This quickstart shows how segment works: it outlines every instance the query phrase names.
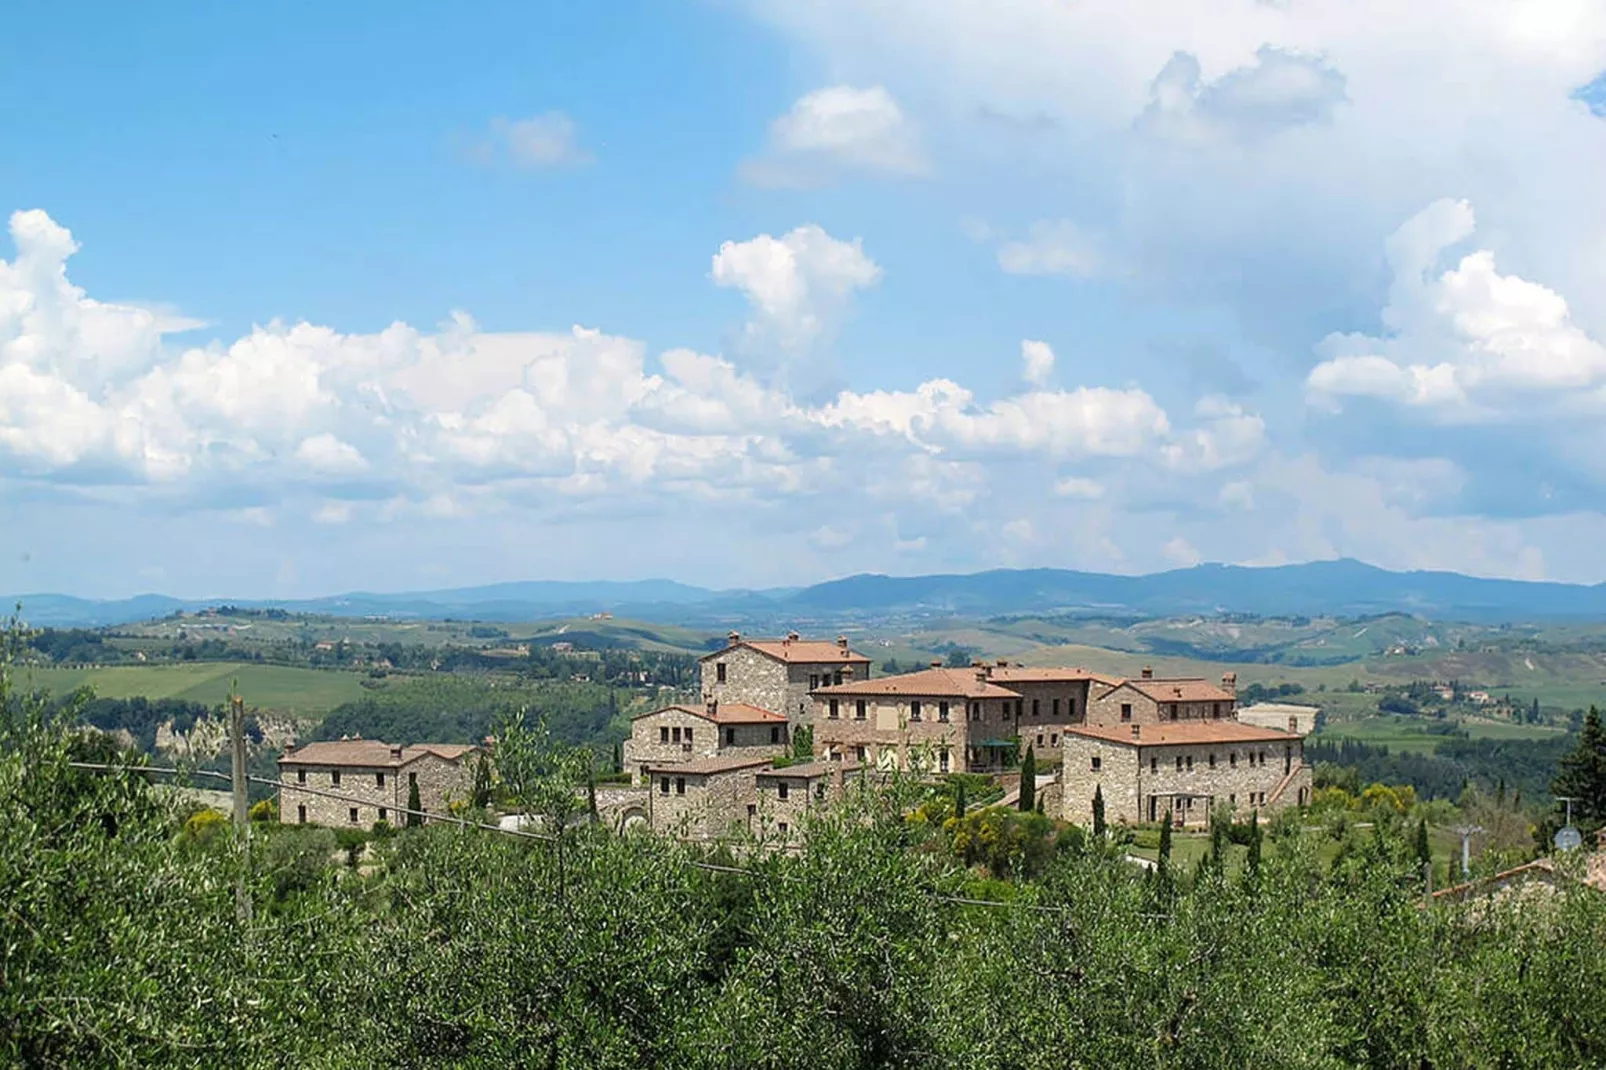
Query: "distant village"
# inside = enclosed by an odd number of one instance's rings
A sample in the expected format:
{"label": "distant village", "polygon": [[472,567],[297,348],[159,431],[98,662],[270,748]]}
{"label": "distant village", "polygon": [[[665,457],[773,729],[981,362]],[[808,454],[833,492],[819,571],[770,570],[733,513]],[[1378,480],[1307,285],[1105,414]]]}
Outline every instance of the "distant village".
{"label": "distant village", "polygon": [[[1038,769],[1031,792],[1047,815],[1081,825],[1091,824],[1096,794],[1111,824],[1171,821],[1178,827],[1203,827],[1218,807],[1247,814],[1310,802],[1313,772],[1304,759],[1304,738],[1317,727],[1315,707],[1267,704],[1240,708],[1233,672],[1216,679],[1158,677],[1147,669],[1134,678],[1117,678],[1074,667],[1025,666],[1001,660],[958,667],[937,662],[915,671],[873,677],[870,659],[845,639],[749,638],[732,631],[722,648],[700,658],[700,702],[665,706],[634,717],[621,759],[630,784],[607,792],[606,815],[621,829],[636,826],[694,841],[717,841],[763,831],[783,844],[800,842],[808,811],[840,801],[850,780],[898,772],[935,778],[952,773],[987,774],[1005,789],[1005,803],[1019,799],[1022,760],[1029,750]],[[477,747],[454,744],[394,746],[376,740],[314,741],[279,758],[279,821],[362,828],[400,823],[401,813],[443,814],[471,792]]]}

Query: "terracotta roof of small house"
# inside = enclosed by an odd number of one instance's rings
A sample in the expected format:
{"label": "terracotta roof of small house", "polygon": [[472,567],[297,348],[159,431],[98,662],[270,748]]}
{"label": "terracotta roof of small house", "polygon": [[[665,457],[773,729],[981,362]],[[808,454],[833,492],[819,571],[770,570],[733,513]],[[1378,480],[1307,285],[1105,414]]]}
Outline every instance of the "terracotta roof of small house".
{"label": "terracotta roof of small house", "polygon": [[994,682],[1006,685],[1013,683],[1046,683],[1090,681],[1114,686],[1119,682],[1118,678],[1102,675],[1080,667],[1035,667],[1015,665],[993,667],[988,672],[988,678]]}
{"label": "terracotta roof of small house", "polygon": [[[1291,742],[1302,737],[1276,729],[1250,725],[1228,720],[1197,720],[1137,725],[1077,725],[1066,727],[1063,732],[1105,741],[1135,746],[1147,746],[1218,743]],[[1135,727],[1139,735],[1132,734]]]}
{"label": "terracotta roof of small house", "polygon": [[823,776],[831,775],[839,771],[843,773],[855,772],[862,768],[858,762],[845,762],[819,760],[777,768],[763,769],[756,774],[760,777],[776,778],[814,779]]}
{"label": "terracotta roof of small house", "polygon": [[865,695],[869,696],[952,697],[975,698],[1020,698],[1019,694],[981,678],[980,670],[934,667],[914,672],[851,682],[820,688],[813,693],[829,697]]}
{"label": "terracotta roof of small house", "polygon": [[383,768],[404,766],[428,753],[450,761],[456,761],[465,754],[478,749],[471,745],[460,744],[428,743],[399,747],[377,740],[346,739],[335,741],[311,742],[278,758],[280,764],[301,764],[371,768]]}
{"label": "terracotta roof of small house", "polygon": [[735,771],[756,766],[767,766],[772,759],[768,757],[732,756],[717,757],[700,758],[678,763],[644,764],[643,768],[649,772],[674,773],[678,775],[703,776]]}
{"label": "terracotta roof of small house", "polygon": [[719,650],[704,656],[699,660],[707,661],[738,647],[747,647],[784,662],[793,663],[869,664],[869,657],[847,648],[842,641],[808,640],[792,637],[770,640],[751,640],[738,638]]}
{"label": "terracotta roof of small house", "polygon": [[1123,687],[1131,687],[1157,702],[1235,702],[1235,696],[1217,684],[1201,678],[1158,679],[1146,678],[1120,680],[1101,696],[1101,698]]}
{"label": "terracotta roof of small house", "polygon": [[683,704],[677,704],[635,715],[631,721],[671,711],[677,711],[719,724],[786,723],[787,719],[784,715],[745,703],[721,702],[715,705],[712,712],[707,708]]}

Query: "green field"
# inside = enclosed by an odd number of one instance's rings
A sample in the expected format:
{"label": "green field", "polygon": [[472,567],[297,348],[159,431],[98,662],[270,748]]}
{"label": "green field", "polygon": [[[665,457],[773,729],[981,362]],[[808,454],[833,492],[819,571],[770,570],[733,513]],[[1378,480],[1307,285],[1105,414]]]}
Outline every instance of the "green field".
{"label": "green field", "polygon": [[359,673],[244,663],[196,662],[169,665],[104,667],[84,669],[25,668],[18,674],[23,685],[42,688],[61,696],[83,685],[92,688],[98,697],[123,698],[142,696],[153,699],[173,698],[215,706],[223,703],[236,683],[249,708],[301,717],[320,717],[335,707],[363,696]]}
{"label": "green field", "polygon": [[[1433,753],[1449,737],[1428,732],[1427,727],[1435,722],[1424,718],[1395,715],[1378,715],[1350,721],[1329,721],[1317,738],[1324,742],[1347,739],[1374,745],[1388,746],[1393,752]],[[1456,723],[1473,739],[1529,740],[1548,739],[1563,734],[1563,730],[1549,726],[1514,724],[1465,718]]]}

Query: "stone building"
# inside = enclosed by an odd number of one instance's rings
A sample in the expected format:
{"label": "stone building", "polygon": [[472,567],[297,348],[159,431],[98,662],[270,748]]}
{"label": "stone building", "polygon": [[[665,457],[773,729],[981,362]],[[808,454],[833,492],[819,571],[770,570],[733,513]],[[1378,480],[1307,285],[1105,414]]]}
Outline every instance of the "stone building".
{"label": "stone building", "polygon": [[1024,702],[1020,694],[989,681],[984,667],[953,669],[936,664],[917,672],[821,687],[812,694],[815,755],[830,760],[849,760],[883,769],[910,769],[929,761],[926,772],[964,771],[989,772],[1003,769],[1012,762],[1018,721]]}
{"label": "stone building", "polygon": [[1243,723],[1283,729],[1295,735],[1306,736],[1315,731],[1321,710],[1314,706],[1277,703],[1260,703],[1252,706],[1239,708],[1237,718]]}
{"label": "stone building", "polygon": [[1059,755],[1064,734],[1069,727],[1085,722],[1093,689],[1106,690],[1118,684],[1119,680],[1074,667],[1027,667],[1000,661],[985,668],[987,680],[1021,695],[1017,724],[1022,751],[1031,745],[1038,759],[1053,759]]}
{"label": "stone building", "polygon": [[757,806],[756,771],[770,762],[768,757],[739,756],[716,756],[669,764],[646,763],[642,772],[648,782],[648,823],[654,833],[704,842],[740,835]]}
{"label": "stone building", "polygon": [[713,757],[767,758],[785,754],[790,744],[790,724],[782,714],[743,703],[711,700],[703,707],[674,705],[638,715],[631,720],[631,734],[622,747],[623,767],[635,783],[644,782],[644,768],[649,765],[667,765]]}
{"label": "stone building", "polygon": [[750,817],[750,832],[767,832],[787,845],[800,844],[804,818],[811,811],[838,803],[846,789],[846,778],[862,770],[856,762],[817,761],[780,768],[758,769],[755,774],[756,814]]}
{"label": "stone building", "polygon": [[1222,720],[1232,717],[1236,703],[1236,674],[1224,673],[1220,686],[1199,678],[1155,678],[1150,669],[1145,668],[1139,678],[1123,680],[1101,689],[1088,703],[1086,723],[1092,725],[1145,725],[1187,720]]}
{"label": "stone building", "polygon": [[472,791],[474,764],[480,749],[469,745],[432,743],[401,747],[374,740],[344,739],[339,741],[315,742],[285,753],[279,760],[279,818],[281,822],[370,829],[380,820],[396,826],[404,824],[412,784],[418,786],[420,808],[428,813],[446,813],[451,802],[468,798]]}
{"label": "stone building", "polygon": [[702,697],[705,702],[741,703],[781,713],[794,722],[807,724],[811,712],[810,693],[821,687],[869,678],[870,658],[851,650],[846,638],[840,636],[835,642],[804,640],[795,632],[779,640],[749,640],[732,631],[724,648],[700,659]]}
{"label": "stone building", "polygon": [[1303,739],[1287,732],[1225,720],[1179,720],[1174,722],[1074,726],[1068,730],[1062,753],[1063,818],[1084,826],[1091,824],[1094,790],[1101,790],[1109,823],[1159,822],[1169,810],[1176,824],[1192,827],[1207,824],[1212,806],[1221,803],[1240,811],[1309,803],[1312,772],[1303,757]]}

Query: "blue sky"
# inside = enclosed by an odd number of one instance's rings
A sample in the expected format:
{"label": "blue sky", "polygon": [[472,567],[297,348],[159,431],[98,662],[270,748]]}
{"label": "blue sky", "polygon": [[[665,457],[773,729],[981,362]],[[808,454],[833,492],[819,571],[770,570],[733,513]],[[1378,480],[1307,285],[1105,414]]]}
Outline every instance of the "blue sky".
{"label": "blue sky", "polygon": [[902,573],[1040,564],[1134,573],[1210,560],[1263,564],[1350,555],[1383,565],[1598,582],[1606,449],[1606,212],[1595,188],[1606,154],[1597,90],[1606,64],[1606,12],[1560,0],[1488,5],[1166,0],[1141,20],[1115,0],[1063,6],[1034,0],[728,0],[596,5],[181,5],[9,11],[0,51],[0,308],[0,590],[257,596],[445,586],[512,579],[668,577],[716,586],[803,583],[862,570]]}

